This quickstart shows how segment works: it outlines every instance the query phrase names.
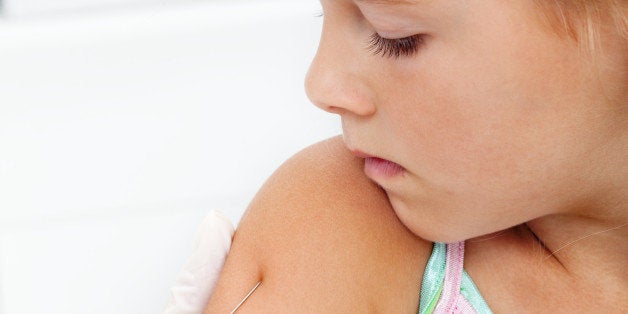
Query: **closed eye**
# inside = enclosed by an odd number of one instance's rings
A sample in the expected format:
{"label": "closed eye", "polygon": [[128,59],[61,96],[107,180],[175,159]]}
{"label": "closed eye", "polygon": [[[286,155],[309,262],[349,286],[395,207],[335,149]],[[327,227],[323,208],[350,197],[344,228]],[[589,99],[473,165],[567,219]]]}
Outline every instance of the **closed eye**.
{"label": "closed eye", "polygon": [[395,39],[389,39],[381,37],[378,33],[373,33],[370,37],[368,50],[372,51],[375,56],[380,54],[385,57],[394,58],[398,58],[402,56],[409,57],[417,53],[424,41],[424,37],[422,34],[418,34],[403,38]]}

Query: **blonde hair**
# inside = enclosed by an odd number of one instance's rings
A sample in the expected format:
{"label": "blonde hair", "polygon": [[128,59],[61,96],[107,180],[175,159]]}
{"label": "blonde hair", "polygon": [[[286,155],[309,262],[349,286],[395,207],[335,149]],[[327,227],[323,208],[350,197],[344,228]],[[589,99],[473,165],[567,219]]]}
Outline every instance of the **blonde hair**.
{"label": "blonde hair", "polygon": [[550,31],[562,38],[567,38],[574,41],[581,54],[588,63],[589,72],[594,80],[599,84],[602,98],[618,112],[628,113],[628,106],[625,102],[625,74],[621,82],[608,82],[605,73],[610,73],[602,69],[601,64],[606,64],[605,68],[608,69],[609,65],[608,61],[612,60],[609,66],[618,69],[624,69],[628,60],[628,20],[626,12],[628,11],[628,1],[624,0],[532,0],[539,8],[539,16]]}
{"label": "blonde hair", "polygon": [[561,37],[567,36],[574,40],[584,51],[589,53],[594,57],[598,52],[601,45],[601,39],[600,35],[604,28],[608,26],[608,31],[614,32],[622,42],[621,44],[626,46],[628,42],[628,20],[626,13],[628,10],[628,1],[622,0],[534,0],[535,4],[540,7],[544,20],[551,30]]}

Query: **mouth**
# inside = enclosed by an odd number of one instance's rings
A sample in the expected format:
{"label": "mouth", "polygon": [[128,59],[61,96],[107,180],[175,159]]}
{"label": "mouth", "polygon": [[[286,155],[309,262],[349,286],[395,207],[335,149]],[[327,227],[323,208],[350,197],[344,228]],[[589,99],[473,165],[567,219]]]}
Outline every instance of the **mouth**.
{"label": "mouth", "polygon": [[374,180],[377,179],[388,179],[402,175],[405,171],[405,168],[398,164],[389,160],[374,156],[363,152],[359,150],[353,150],[352,148],[351,153],[357,157],[365,159],[364,166],[364,171],[367,176]]}

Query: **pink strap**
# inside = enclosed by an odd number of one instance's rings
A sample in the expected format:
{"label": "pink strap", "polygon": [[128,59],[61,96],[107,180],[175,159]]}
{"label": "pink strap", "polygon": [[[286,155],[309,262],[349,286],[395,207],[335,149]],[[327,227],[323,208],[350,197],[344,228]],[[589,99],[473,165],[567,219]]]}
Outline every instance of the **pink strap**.
{"label": "pink strap", "polygon": [[466,298],[460,294],[460,289],[463,271],[464,253],[464,241],[461,242],[449,243],[447,245],[445,275],[443,288],[438,302],[434,311],[434,313],[458,314],[461,313],[477,313],[466,299]]}

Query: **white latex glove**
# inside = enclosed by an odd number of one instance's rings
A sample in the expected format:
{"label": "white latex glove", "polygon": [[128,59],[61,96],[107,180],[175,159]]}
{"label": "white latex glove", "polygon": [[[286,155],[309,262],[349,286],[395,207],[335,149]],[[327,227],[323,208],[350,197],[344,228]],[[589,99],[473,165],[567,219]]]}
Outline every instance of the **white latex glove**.
{"label": "white latex glove", "polygon": [[203,220],[195,236],[195,248],[192,254],[185,263],[170,291],[172,297],[164,310],[163,314],[198,314],[203,312],[213,291],[231,245],[234,228],[228,218],[218,211],[212,210]]}

